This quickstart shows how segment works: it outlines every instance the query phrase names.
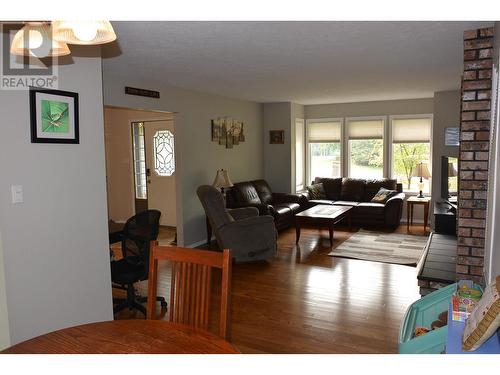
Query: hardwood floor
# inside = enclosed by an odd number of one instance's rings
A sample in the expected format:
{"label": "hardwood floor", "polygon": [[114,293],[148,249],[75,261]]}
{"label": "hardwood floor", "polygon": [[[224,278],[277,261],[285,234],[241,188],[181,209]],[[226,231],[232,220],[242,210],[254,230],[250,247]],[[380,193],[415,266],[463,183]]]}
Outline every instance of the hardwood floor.
{"label": "hardwood floor", "polygon": [[[415,267],[332,257],[327,255],[331,250],[327,230],[303,229],[299,244],[295,246],[295,229],[291,228],[280,233],[278,243],[279,249],[277,258],[267,262],[237,264],[233,267],[232,290],[232,342],[243,353],[397,353],[397,337],[401,320],[408,305],[419,298]],[[166,297],[167,301],[170,287],[170,270],[168,264],[164,263],[160,265],[158,294]],[[340,229],[335,231],[333,248],[337,246],[355,232]],[[141,313],[124,310],[115,319],[143,318]],[[146,295],[147,281],[138,286],[142,295]],[[411,228],[413,234],[423,234],[422,226]],[[406,225],[398,227],[397,232],[406,232]],[[166,318],[164,310],[159,318]]]}

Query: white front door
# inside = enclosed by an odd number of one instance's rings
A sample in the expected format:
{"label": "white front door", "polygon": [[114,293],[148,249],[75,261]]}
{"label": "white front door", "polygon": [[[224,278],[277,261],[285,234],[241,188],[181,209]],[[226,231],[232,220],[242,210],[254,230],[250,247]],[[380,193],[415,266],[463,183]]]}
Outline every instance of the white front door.
{"label": "white front door", "polygon": [[161,210],[161,214],[160,225],[171,226],[176,226],[176,202],[174,144],[174,122],[171,120],[164,120],[160,121],[144,121],[145,137],[146,164],[147,172],[148,208]]}

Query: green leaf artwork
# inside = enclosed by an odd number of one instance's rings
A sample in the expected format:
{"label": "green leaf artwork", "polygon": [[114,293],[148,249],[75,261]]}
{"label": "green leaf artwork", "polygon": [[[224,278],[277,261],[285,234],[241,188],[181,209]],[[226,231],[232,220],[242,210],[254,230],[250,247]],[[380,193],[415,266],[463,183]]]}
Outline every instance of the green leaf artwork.
{"label": "green leaf artwork", "polygon": [[41,110],[42,130],[43,132],[62,133],[69,133],[69,104],[65,102],[56,101],[48,100],[41,100]]}

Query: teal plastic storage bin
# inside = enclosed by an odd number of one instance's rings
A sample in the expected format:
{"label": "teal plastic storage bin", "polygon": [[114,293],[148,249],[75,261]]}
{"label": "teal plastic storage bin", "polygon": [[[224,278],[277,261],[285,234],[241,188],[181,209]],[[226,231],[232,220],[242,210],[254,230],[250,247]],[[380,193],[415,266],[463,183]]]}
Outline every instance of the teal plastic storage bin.
{"label": "teal plastic storage bin", "polygon": [[433,321],[437,320],[440,313],[449,309],[451,298],[456,289],[456,283],[440,289],[425,296],[411,305],[406,312],[399,333],[399,343],[398,350],[400,354],[438,354],[444,352],[448,329],[447,326],[433,330],[421,336],[413,337],[415,328],[422,327],[430,328]]}

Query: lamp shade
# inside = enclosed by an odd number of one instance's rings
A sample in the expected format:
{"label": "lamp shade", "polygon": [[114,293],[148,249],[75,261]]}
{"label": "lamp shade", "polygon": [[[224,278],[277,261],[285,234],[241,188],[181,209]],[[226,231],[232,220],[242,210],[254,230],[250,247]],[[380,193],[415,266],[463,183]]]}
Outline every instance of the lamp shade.
{"label": "lamp shade", "polygon": [[421,162],[416,165],[414,170],[412,176],[413,177],[430,178],[431,176],[427,163]]}
{"label": "lamp shade", "polygon": [[52,38],[52,32],[51,27],[48,23],[42,22],[28,22],[23,28],[17,31],[12,41],[10,51],[12,55],[28,56],[32,56],[41,58],[51,56],[62,56],[70,54],[70,51],[66,43],[57,41]]}
{"label": "lamp shade", "polygon": [[218,170],[214,181],[212,185],[217,188],[228,188],[233,186],[233,184],[230,179],[228,175],[227,170],[221,169],[219,170]]}
{"label": "lamp shade", "polygon": [[53,27],[54,39],[70,44],[85,45],[96,45],[108,43],[113,41],[117,38],[113,28],[109,21],[53,21]]}
{"label": "lamp shade", "polygon": [[457,170],[454,165],[453,163],[449,163],[448,166],[448,177],[453,177],[457,176]]}

